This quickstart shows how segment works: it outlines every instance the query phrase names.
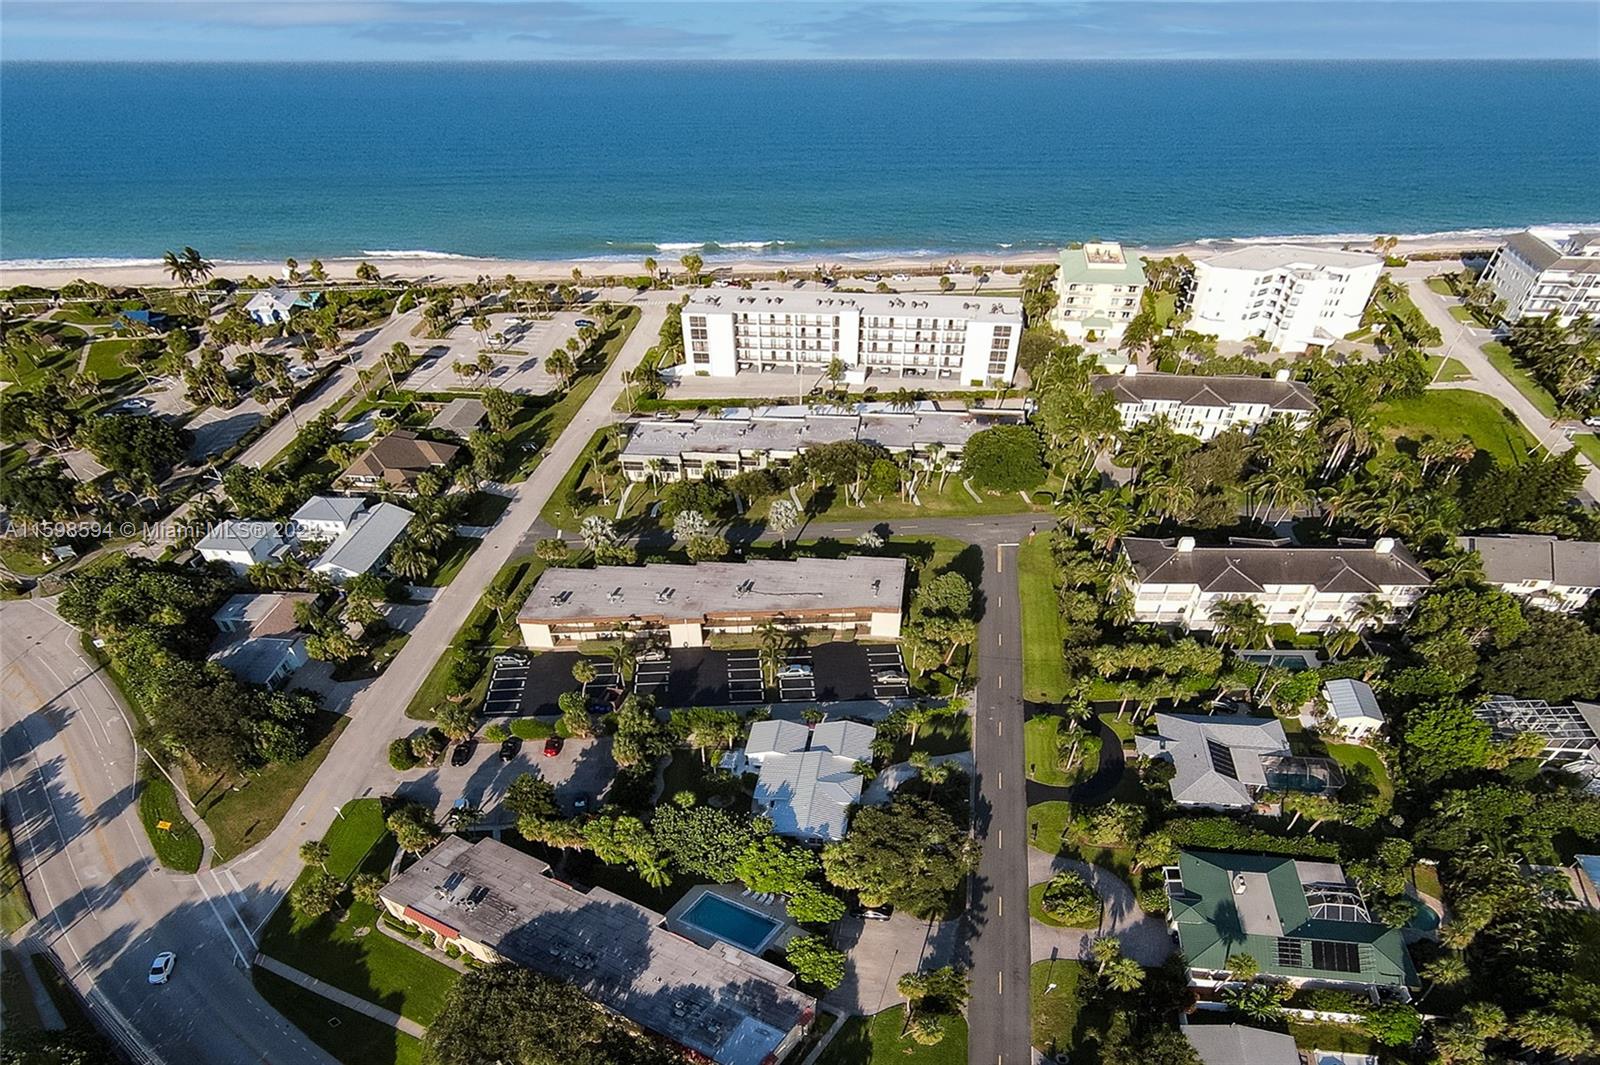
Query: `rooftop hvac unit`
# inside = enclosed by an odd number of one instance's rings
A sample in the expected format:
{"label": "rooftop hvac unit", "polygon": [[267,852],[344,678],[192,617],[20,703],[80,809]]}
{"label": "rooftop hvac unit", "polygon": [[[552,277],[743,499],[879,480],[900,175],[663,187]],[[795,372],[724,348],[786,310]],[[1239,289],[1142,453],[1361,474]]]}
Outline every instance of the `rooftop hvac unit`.
{"label": "rooftop hvac unit", "polygon": [[615,603],[623,600],[623,590],[620,586],[613,589],[608,595],[608,601]]}
{"label": "rooftop hvac unit", "polygon": [[1232,882],[1232,890],[1235,895],[1241,895],[1245,893],[1247,888],[1247,882],[1245,876],[1241,873],[1236,873]]}

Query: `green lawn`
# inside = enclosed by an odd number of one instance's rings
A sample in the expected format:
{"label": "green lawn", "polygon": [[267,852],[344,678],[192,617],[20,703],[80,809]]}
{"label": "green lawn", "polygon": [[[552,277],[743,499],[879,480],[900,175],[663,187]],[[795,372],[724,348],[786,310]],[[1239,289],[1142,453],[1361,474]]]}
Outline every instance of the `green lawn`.
{"label": "green lawn", "polygon": [[1040,714],[1028,719],[1024,724],[1025,756],[1029,778],[1048,785],[1066,785],[1072,783],[1072,778],[1060,768],[1058,755],[1060,731],[1065,722],[1063,718],[1050,714]]}
{"label": "green lawn", "polygon": [[[819,507],[812,521],[859,521],[864,519],[895,518],[987,516],[1034,511],[1044,513],[1050,509],[1051,495],[1047,486],[1032,492],[1032,503],[1025,502],[1018,493],[993,493],[979,491],[979,499],[974,499],[956,476],[950,476],[941,492],[936,478],[918,494],[919,503],[902,499],[897,495],[887,495],[882,499],[868,497],[866,506],[856,506],[848,502],[843,492],[826,496],[821,493],[805,501],[808,513]],[[1048,530],[1051,521],[1045,518],[1042,522]]]}
{"label": "green lawn", "polygon": [[1034,963],[1030,973],[1030,1013],[1032,1025],[1031,1043],[1034,1047],[1047,1053],[1066,1053],[1074,1063],[1093,1059],[1098,1051],[1098,1038],[1084,1038],[1099,1029],[1107,1020],[1102,1010],[1092,1006],[1086,1008],[1079,998],[1079,985],[1084,966],[1076,960],[1059,959]]}
{"label": "green lawn", "polygon": [[441,587],[448,585],[465,565],[468,558],[481,542],[477,539],[453,535],[438,553],[438,560],[431,572],[424,577],[420,584],[424,586]]}
{"label": "green lawn", "polygon": [[1115,711],[1106,711],[1097,715],[1100,722],[1115,733],[1125,744],[1133,739],[1136,733],[1136,727],[1130,714],[1122,715],[1120,719]]}
{"label": "green lawn", "polygon": [[[204,852],[203,842],[180,806],[172,783],[155,766],[147,766],[141,785],[139,800],[140,817],[158,858],[164,866],[183,872],[198,872]],[[168,827],[160,827],[164,822]]]}
{"label": "green lawn", "polygon": [[1055,571],[1048,536],[1038,536],[1023,542],[1016,552],[1022,626],[1024,699],[1056,704],[1066,697],[1069,682],[1064,659],[1061,619],[1054,581]]}
{"label": "green lawn", "polygon": [[[286,900],[272,915],[259,938],[262,952],[320,980],[426,1025],[437,1014],[458,975],[456,970],[373,928],[379,912],[370,905],[351,901],[347,916],[337,911],[314,919],[299,918]],[[329,871],[385,873],[395,848],[379,817],[358,801],[346,804],[347,817],[335,820],[325,839],[330,848]]]}
{"label": "green lawn", "polygon": [[1348,1025],[1325,1022],[1290,1020],[1288,1024],[1289,1033],[1300,1049],[1360,1054],[1375,1054],[1379,1048],[1376,1042],[1363,1029]]}
{"label": "green lawn", "polygon": [[1435,899],[1443,900],[1443,888],[1436,864],[1419,863],[1413,866],[1412,873],[1414,883],[1419,891],[1428,895]]}
{"label": "green lawn", "polygon": [[1440,355],[1430,355],[1427,359],[1427,363],[1433,382],[1458,382],[1472,379],[1472,374],[1460,361],[1452,357],[1448,358]]}
{"label": "green lawn", "polygon": [[1481,345],[1481,351],[1494,368],[1509,381],[1546,417],[1552,418],[1556,417],[1556,404],[1554,399],[1528,372],[1518,365],[1509,348],[1498,341],[1489,341]]}
{"label": "green lawn", "polygon": [[314,1042],[345,1065],[422,1065],[422,1042],[383,1023],[332,1002],[272,973],[257,969],[251,974],[256,990],[271,1006],[299,1028]]}
{"label": "green lawn", "polygon": [[1064,841],[1063,837],[1071,817],[1071,805],[1064,801],[1048,801],[1028,807],[1029,845],[1050,854],[1055,854],[1061,851]]}
{"label": "green lawn", "polygon": [[22,873],[9,828],[0,814],[0,929],[9,936],[34,918],[34,914],[26,889]]}
{"label": "green lawn", "polygon": [[1356,744],[1326,743],[1327,754],[1344,769],[1347,780],[1346,787],[1374,787],[1386,805],[1393,800],[1394,788],[1387,771],[1377,753],[1371,748]]}
{"label": "green lawn", "polygon": [[271,833],[298,797],[306,782],[322,762],[349,721],[345,716],[321,710],[310,729],[316,741],[308,755],[297,762],[271,766],[249,778],[207,778],[202,774],[190,774],[188,784],[191,798],[214,835],[216,860],[226,861],[243,852]]}
{"label": "green lawn", "polygon": [[1477,393],[1457,390],[1432,390],[1419,397],[1385,401],[1376,407],[1382,429],[1392,446],[1413,448],[1428,437],[1451,441],[1466,435],[1479,449],[1489,452],[1501,463],[1519,463],[1535,446],[1534,440],[1510,412],[1494,399]]}
{"label": "green lawn", "polygon": [[1158,328],[1165,328],[1176,310],[1177,294],[1173,292],[1163,292],[1154,294],[1152,312]]}
{"label": "green lawn", "polygon": [[1447,308],[1449,314],[1457,321],[1467,324],[1476,324],[1476,317],[1471,310],[1460,304],[1450,304]]}
{"label": "green lawn", "polygon": [[900,1034],[904,1024],[904,1006],[897,1006],[870,1017],[852,1017],[845,1020],[839,1031],[818,1059],[817,1065],[947,1065],[967,1065],[967,1026],[964,1018],[957,1018],[948,1027],[944,1039],[933,1047],[922,1046]]}
{"label": "green lawn", "polygon": [[122,357],[132,346],[132,340],[114,338],[94,341],[89,349],[85,365],[85,370],[97,374],[102,384],[113,384],[137,375],[138,371],[122,362]]}
{"label": "green lawn", "polygon": [[1600,435],[1588,432],[1574,434],[1572,440],[1575,447],[1592,462],[1600,467]]}
{"label": "green lawn", "polygon": [[1436,275],[1426,279],[1426,285],[1429,289],[1437,294],[1444,296],[1453,296],[1454,293],[1447,279],[1442,276]]}

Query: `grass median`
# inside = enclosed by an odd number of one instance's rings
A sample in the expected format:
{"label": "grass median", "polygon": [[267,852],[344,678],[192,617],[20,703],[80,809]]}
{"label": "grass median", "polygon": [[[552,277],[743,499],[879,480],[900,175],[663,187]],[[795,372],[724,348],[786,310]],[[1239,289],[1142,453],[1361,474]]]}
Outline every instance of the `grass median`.
{"label": "grass median", "polygon": [[1063,650],[1063,634],[1055,584],[1055,571],[1049,536],[1036,536],[1023,542],[1017,552],[1016,560],[1021,609],[1024,699],[1037,702],[1060,703],[1067,695],[1068,679]]}
{"label": "grass median", "polygon": [[158,859],[165,867],[192,874],[199,870],[204,852],[203,842],[179,804],[174,786],[154,765],[146,765],[140,785],[139,804],[140,818]]}

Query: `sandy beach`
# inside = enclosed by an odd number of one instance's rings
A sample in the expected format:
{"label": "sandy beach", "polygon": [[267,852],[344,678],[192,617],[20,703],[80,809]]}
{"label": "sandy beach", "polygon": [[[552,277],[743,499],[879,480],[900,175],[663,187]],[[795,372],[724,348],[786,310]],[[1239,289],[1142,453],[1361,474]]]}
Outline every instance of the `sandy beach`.
{"label": "sandy beach", "polygon": [[[470,281],[480,277],[502,278],[508,275],[530,280],[570,281],[576,268],[585,279],[636,277],[643,272],[643,260],[596,259],[526,260],[461,257],[322,258],[327,275],[335,281],[353,281],[360,262],[372,262],[387,280],[451,282]],[[803,275],[822,261],[844,276],[877,273],[940,274],[954,262],[963,274],[978,263],[992,270],[1054,262],[1059,251],[1035,251],[1026,253],[993,255],[963,254],[935,257],[893,256],[820,260],[707,257],[705,269],[719,276],[771,275],[780,269]],[[0,288],[29,285],[55,289],[80,278],[113,287],[160,287],[174,284],[157,258],[146,262],[39,264],[16,265],[0,261]],[[1226,240],[1137,249],[1148,258],[1181,254],[1200,260],[1244,244],[1288,242],[1370,250],[1370,242],[1341,237]],[[1400,241],[1394,254],[1467,251],[1493,248],[1501,242],[1499,236],[1445,234]],[[238,280],[252,275],[264,279],[282,277],[282,262],[217,260],[215,276]],[[662,268],[678,269],[678,258],[667,252],[655,256]],[[302,272],[312,259],[300,258]]]}

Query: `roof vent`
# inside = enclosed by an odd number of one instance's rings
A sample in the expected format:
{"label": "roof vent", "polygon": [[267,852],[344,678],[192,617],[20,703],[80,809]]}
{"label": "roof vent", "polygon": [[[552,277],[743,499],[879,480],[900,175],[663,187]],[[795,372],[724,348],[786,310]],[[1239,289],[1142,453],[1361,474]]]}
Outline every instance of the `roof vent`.
{"label": "roof vent", "polygon": [[1186,553],[1193,552],[1196,547],[1196,541],[1194,537],[1187,536],[1178,538],[1176,550],[1181,553]]}
{"label": "roof vent", "polygon": [[881,579],[874,579],[871,584],[873,597],[877,597],[880,592],[881,586]]}
{"label": "roof vent", "polygon": [[656,595],[656,603],[665,603],[669,602],[675,590],[669,587],[663,587]]}
{"label": "roof vent", "polygon": [[572,594],[571,590],[564,590],[550,596],[550,604],[553,606],[563,605],[569,600]]}
{"label": "roof vent", "polygon": [[615,603],[623,600],[623,589],[619,586],[614,589],[608,595],[608,601]]}
{"label": "roof vent", "polygon": [[1236,873],[1232,881],[1232,890],[1235,895],[1241,895],[1245,893],[1247,888],[1247,882],[1245,876],[1241,873]]}
{"label": "roof vent", "polygon": [[1377,539],[1373,546],[1373,550],[1375,554],[1385,555],[1393,553],[1396,546],[1396,540],[1391,537],[1382,537]]}

